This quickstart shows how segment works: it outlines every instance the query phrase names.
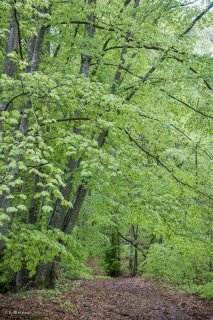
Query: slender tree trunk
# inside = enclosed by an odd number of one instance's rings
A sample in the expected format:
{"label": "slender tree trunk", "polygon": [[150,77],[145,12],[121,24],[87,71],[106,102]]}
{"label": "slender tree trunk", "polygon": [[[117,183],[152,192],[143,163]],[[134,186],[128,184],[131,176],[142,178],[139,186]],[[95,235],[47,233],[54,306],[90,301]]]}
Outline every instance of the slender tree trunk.
{"label": "slender tree trunk", "polygon": [[130,229],[130,239],[132,243],[130,243],[129,258],[129,268],[131,276],[133,276],[137,275],[138,269],[138,226],[135,227],[133,224],[131,224]]}
{"label": "slender tree trunk", "polygon": [[134,241],[135,245],[134,250],[134,257],[133,272],[133,276],[136,276],[138,272],[138,247],[137,249],[138,245],[138,227],[137,225],[135,229],[134,227]]}
{"label": "slender tree trunk", "polygon": [[134,253],[134,248],[132,244],[134,241],[134,227],[132,223],[130,226],[130,233],[129,231],[131,243],[129,245],[129,269],[131,276],[133,273],[133,269]]}

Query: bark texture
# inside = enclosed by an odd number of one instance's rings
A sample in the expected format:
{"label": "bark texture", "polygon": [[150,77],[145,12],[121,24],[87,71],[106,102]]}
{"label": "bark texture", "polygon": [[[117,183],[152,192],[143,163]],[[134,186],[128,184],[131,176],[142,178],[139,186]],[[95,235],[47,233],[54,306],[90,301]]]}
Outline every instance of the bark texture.
{"label": "bark texture", "polygon": [[[49,225],[53,228],[57,228],[69,235],[72,230],[78,218],[81,208],[86,196],[87,192],[87,188],[82,184],[80,184],[75,192],[73,207],[69,209],[61,204],[60,198],[56,200],[51,217],[49,221]],[[52,277],[51,274],[53,272],[54,268],[55,261],[48,263],[48,266],[42,262],[38,265],[36,278],[34,284],[38,287],[46,287],[47,285],[50,287],[54,287],[56,278],[56,276]],[[65,187],[61,188],[61,192],[65,199],[65,200],[69,201],[73,190],[72,176],[74,175],[75,170],[79,165],[81,160],[76,161],[75,159],[69,158],[67,166],[67,172],[69,175],[65,182]],[[81,54],[81,60],[80,73],[86,77],[88,77],[91,64],[92,57],[89,55]],[[95,28],[89,25],[85,25],[85,36],[90,38],[90,39],[94,38],[94,34]],[[87,17],[89,21],[94,22],[95,20],[94,14]],[[78,129],[74,127],[73,129],[76,134],[81,134]],[[88,3],[91,4],[96,2],[96,0],[88,0]],[[57,256],[55,260],[61,260]],[[48,283],[50,279],[51,283]]]}
{"label": "bark texture", "polygon": [[[8,57],[8,54],[14,52],[12,51],[17,51],[18,47],[18,30],[16,13],[15,9],[12,9],[10,18],[9,23],[9,29],[6,40],[5,56],[3,69],[3,73],[7,75],[9,77],[13,78],[15,77],[16,69],[16,62],[12,61],[10,57]],[[0,210],[6,213],[6,209],[10,206],[12,200],[6,199],[6,194],[4,191],[3,193],[0,197]],[[4,236],[8,235],[9,222],[5,220],[2,226],[0,226],[0,233]],[[3,238],[0,241],[0,257],[3,253],[3,250],[5,246],[5,242]],[[0,112],[4,110],[6,105],[6,102],[2,101],[0,105]],[[1,93],[1,88],[0,91]]]}
{"label": "bark texture", "polygon": [[16,14],[17,14],[15,9],[13,8],[11,11],[11,13],[9,29],[7,36],[6,43],[5,57],[4,64],[3,73],[12,78],[15,77],[16,67],[16,62],[12,61],[10,57],[8,57],[8,54],[18,50],[18,43],[19,41],[18,36],[19,38],[18,31],[17,18]]}

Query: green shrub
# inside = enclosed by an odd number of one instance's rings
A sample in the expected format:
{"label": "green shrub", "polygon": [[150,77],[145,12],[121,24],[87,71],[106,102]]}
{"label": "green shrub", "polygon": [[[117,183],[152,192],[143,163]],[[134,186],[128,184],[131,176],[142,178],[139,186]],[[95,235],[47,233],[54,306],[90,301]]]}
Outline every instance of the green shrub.
{"label": "green shrub", "polygon": [[184,285],[180,288],[189,293],[199,294],[201,297],[206,298],[213,298],[213,282],[207,282],[206,284],[196,285],[198,284]]}
{"label": "green shrub", "polygon": [[191,248],[189,251],[187,241],[179,243],[161,244],[154,244],[150,249],[145,263],[141,266],[140,271],[145,274],[145,275],[162,279],[174,285],[177,285],[188,292],[197,293],[204,297],[212,297],[213,293],[213,285],[210,281],[212,275],[209,269],[209,256],[205,246],[202,245],[198,246],[195,242],[193,247],[191,244]]}

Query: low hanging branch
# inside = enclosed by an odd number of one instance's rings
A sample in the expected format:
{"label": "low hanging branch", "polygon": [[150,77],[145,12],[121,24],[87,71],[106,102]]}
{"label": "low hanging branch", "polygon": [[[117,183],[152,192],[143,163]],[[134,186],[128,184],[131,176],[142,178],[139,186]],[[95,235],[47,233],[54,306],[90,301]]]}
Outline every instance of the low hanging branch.
{"label": "low hanging branch", "polygon": [[[195,74],[199,76],[199,79],[200,77],[203,81],[203,82],[208,89],[212,92],[213,92],[213,89],[211,85],[207,80],[200,76],[199,75],[198,71],[192,67],[190,66],[189,65],[189,70],[191,71]],[[173,56],[172,58],[181,63],[184,63],[185,62],[184,59],[180,58],[176,56]]]}
{"label": "low hanging branch", "polygon": [[[168,126],[172,127],[174,129],[180,133],[186,138],[191,141],[193,141],[188,135],[179,128],[173,124],[172,123],[168,123]],[[149,119],[153,121],[156,121],[160,123],[162,122],[157,118],[147,115],[148,114],[139,113],[139,116]],[[199,145],[198,144],[199,149],[203,152],[208,156],[210,160],[213,160],[212,156],[204,149]]]}
{"label": "low hanging branch", "polygon": [[141,151],[145,153],[149,156],[157,161],[172,177],[175,181],[186,187],[187,187],[192,190],[213,201],[213,197],[200,190],[195,188],[189,184],[181,180],[177,177],[174,174],[159,158],[159,157],[152,154],[148,151],[143,148],[130,134],[125,128],[124,131],[128,137],[130,141],[134,143]]}
{"label": "low hanging branch", "polygon": [[139,248],[137,244],[133,241],[132,240],[127,238],[120,233],[117,227],[116,227],[118,235],[124,240],[129,243],[139,251],[141,252],[145,259],[146,257],[146,256],[141,248]]}
{"label": "low hanging branch", "polygon": [[[183,233],[177,232],[165,218],[165,217],[160,214],[159,215],[159,216],[170,230],[177,236],[191,239],[191,235],[188,235]],[[190,231],[197,240],[207,243],[200,237],[199,236],[199,235],[193,232],[193,230]]]}
{"label": "low hanging branch", "polygon": [[[143,249],[140,248],[135,242],[121,234],[117,227],[116,228],[117,232],[120,237],[124,240],[129,243],[139,251],[141,252],[144,258],[146,258],[147,254],[144,253]],[[148,244],[147,245],[148,250],[150,246],[153,242],[155,238],[155,235],[152,235],[150,240]]]}
{"label": "low hanging branch", "polygon": [[85,117],[72,117],[68,118],[56,119],[49,123],[41,123],[40,126],[43,126],[57,123],[61,122],[72,121],[76,121],[87,120],[91,120],[91,118]]}
{"label": "low hanging branch", "polygon": [[213,119],[213,116],[207,114],[193,107],[186,102],[185,102],[174,96],[168,93],[163,89],[160,89],[161,91],[165,93],[172,99],[180,103],[186,107],[198,113],[203,116],[208,118]]}
{"label": "low hanging branch", "polygon": [[10,99],[6,104],[4,108],[5,109],[1,111],[7,111],[8,108],[13,101],[18,98],[22,96],[28,95],[31,93],[29,92],[22,92],[18,94]]}
{"label": "low hanging branch", "polygon": [[[163,51],[165,50],[161,47],[154,45],[149,45],[143,44],[145,45],[137,45],[133,46],[127,45],[126,48],[129,49],[129,48],[136,49],[140,49],[144,48],[146,49],[159,51]],[[118,46],[107,47],[104,49],[102,50],[104,51],[108,51],[117,49],[121,49],[124,47],[121,45],[116,45]]]}
{"label": "low hanging branch", "polygon": [[[207,88],[212,92],[213,92],[212,86],[211,86],[207,80],[202,78],[203,81]],[[190,67],[190,69],[194,74],[198,74],[198,72],[192,67]]]}

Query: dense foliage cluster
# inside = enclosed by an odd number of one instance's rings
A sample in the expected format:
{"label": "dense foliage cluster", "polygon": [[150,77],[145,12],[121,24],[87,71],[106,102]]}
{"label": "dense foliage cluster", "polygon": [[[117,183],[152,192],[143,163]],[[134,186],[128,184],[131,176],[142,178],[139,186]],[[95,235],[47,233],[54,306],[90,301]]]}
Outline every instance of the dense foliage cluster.
{"label": "dense foliage cluster", "polygon": [[[199,32],[205,33],[211,23],[213,2],[209,1],[161,0],[112,0],[65,1],[47,0],[3,0],[0,4],[0,93],[1,97],[0,106],[0,280],[5,286],[15,282],[18,289],[30,281],[39,286],[53,286],[59,263],[71,270],[79,269],[84,258],[91,256],[104,258],[109,250],[113,236],[120,238],[120,246],[129,243],[133,260],[137,265],[137,251],[142,260],[141,271],[180,284],[192,284],[209,286],[213,266],[211,250],[213,236],[212,223],[213,182],[212,177],[212,84],[211,73],[212,69],[211,44],[207,38],[206,49],[200,50]],[[121,261],[112,260],[117,267]]]}

